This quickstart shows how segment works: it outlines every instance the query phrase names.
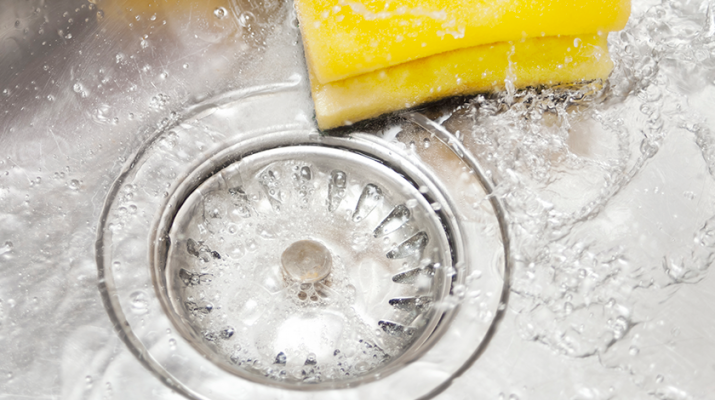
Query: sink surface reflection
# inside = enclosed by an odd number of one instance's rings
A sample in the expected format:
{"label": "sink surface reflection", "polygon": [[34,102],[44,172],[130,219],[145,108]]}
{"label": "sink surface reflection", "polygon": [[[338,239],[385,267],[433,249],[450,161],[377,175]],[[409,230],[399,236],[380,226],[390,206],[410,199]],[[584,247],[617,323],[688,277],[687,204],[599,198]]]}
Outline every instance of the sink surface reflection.
{"label": "sink surface reflection", "polygon": [[[654,2],[634,0],[632,18],[624,31],[610,34],[609,43],[616,68],[607,82],[548,89],[534,89],[448,101],[418,110],[442,128],[456,134],[494,180],[495,194],[506,206],[513,250],[509,303],[489,344],[472,365],[435,396],[441,399],[708,399],[715,393],[714,278],[709,269],[715,258],[715,1]],[[224,130],[207,129],[204,139],[196,144],[196,154],[204,154],[246,126],[258,126],[273,114],[309,130],[315,126],[298,27],[289,2],[243,0],[193,2],[63,1],[5,1],[0,7],[0,319],[0,398],[76,399],[184,398],[144,368],[115,332],[100,295],[95,250],[99,223],[110,188],[142,145],[160,129],[181,118],[182,110],[252,88],[290,88],[296,95],[293,102],[242,116]],[[367,129],[391,142],[412,116],[404,114]],[[203,113],[227,112],[209,105]],[[158,332],[168,341],[172,332]]]}

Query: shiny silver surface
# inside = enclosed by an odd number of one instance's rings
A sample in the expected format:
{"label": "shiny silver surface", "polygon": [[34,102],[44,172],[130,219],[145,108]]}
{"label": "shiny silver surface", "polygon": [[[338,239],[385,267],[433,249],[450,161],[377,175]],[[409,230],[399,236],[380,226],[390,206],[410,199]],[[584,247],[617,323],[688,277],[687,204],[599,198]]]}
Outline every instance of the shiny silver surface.
{"label": "shiny silver surface", "polygon": [[[290,389],[294,398],[372,397],[381,394],[408,399],[428,395],[462,368],[490,335],[492,324],[502,308],[505,259],[498,220],[490,209],[475,209],[465,200],[485,197],[478,180],[453,198],[444,185],[453,177],[422,163],[413,155],[370,135],[354,134],[346,138],[322,136],[313,130],[288,130],[274,118],[257,130],[237,130],[232,141],[217,144],[216,149],[188,163],[194,143],[206,135],[206,127],[218,129],[233,122],[239,123],[245,109],[260,113],[264,103],[289,104],[296,92],[277,88],[230,97],[231,101],[221,104],[224,114],[188,115],[185,120],[199,119],[201,129],[178,122],[157,132],[154,138],[141,149],[120,176],[110,193],[100,227],[97,249],[102,294],[119,333],[146,366],[191,398],[232,398],[238,389],[250,398],[276,397]],[[343,368],[351,368],[347,376],[330,377],[330,364],[318,350],[316,367],[322,367],[324,378],[297,381],[291,372],[279,378],[257,367],[246,368],[232,361],[234,356],[201,340],[199,321],[186,316],[182,302],[173,287],[172,257],[171,244],[182,243],[173,228],[178,223],[183,227],[187,218],[203,218],[201,212],[191,212],[194,193],[210,194],[203,184],[220,175],[222,180],[239,179],[250,194],[255,169],[292,159],[343,168],[349,178],[352,192],[372,181],[384,190],[386,209],[363,216],[371,231],[393,205],[389,201],[411,204],[418,230],[428,234],[432,243],[422,255],[434,263],[431,294],[435,306],[423,315],[424,328],[415,324],[415,334],[397,339],[409,344],[396,354],[390,333],[381,338],[359,330],[361,325],[342,327],[347,331],[355,329],[368,343],[377,344],[393,356],[383,365],[362,372],[350,366],[358,361],[342,360]],[[372,254],[356,251],[347,238],[346,249],[333,227],[302,228],[302,232],[327,242],[346,264],[348,278],[359,300],[349,308],[379,332],[377,321],[362,309],[391,308],[384,300],[398,289],[411,294],[403,282],[393,282],[369,262]],[[272,217],[291,212],[287,185],[274,187],[282,200],[279,204],[264,198],[268,209],[280,206],[280,211],[256,212],[257,230],[247,237],[257,253],[270,252],[277,258],[276,240],[262,241],[260,236],[269,228],[275,236],[293,238],[288,218],[279,227],[270,227]],[[274,331],[252,323],[247,333],[235,332],[245,351],[250,345],[241,336],[267,337]],[[404,255],[389,263],[403,273],[424,263],[410,264]],[[320,207],[307,216],[319,224],[333,214]],[[345,206],[333,211],[351,210],[360,191],[344,198]],[[337,228],[361,233],[351,211],[348,226]],[[377,246],[378,257],[388,261],[393,244],[381,249]],[[478,295],[468,306],[461,304],[466,293]],[[412,235],[409,229],[395,238],[396,244]],[[243,318],[258,318],[257,313],[231,320],[234,327]],[[437,142],[431,149],[432,153],[447,150]],[[166,341],[157,341],[157,332],[166,332]],[[273,318],[269,311],[263,318],[270,327]],[[343,353],[349,345],[343,340],[338,347]],[[211,297],[215,290],[210,284],[204,289]],[[223,294],[228,295],[236,285],[229,284]],[[453,155],[451,162],[458,166],[463,162]],[[345,293],[336,282],[331,289]],[[221,304],[217,296],[211,308]],[[145,257],[153,255],[152,267]],[[296,349],[283,354],[294,357]],[[257,197],[252,207],[260,208]],[[299,338],[301,332],[287,332]],[[207,273],[220,273],[215,268]],[[247,255],[237,259],[243,263]],[[377,291],[378,297],[367,293]]]}
{"label": "shiny silver surface", "polygon": [[[456,379],[438,367],[453,365],[456,359],[434,355],[430,396],[442,399],[711,399],[715,393],[714,280],[710,269],[715,251],[713,224],[715,197],[713,143],[715,92],[715,5],[710,1],[663,2],[634,1],[632,19],[625,31],[608,36],[616,68],[604,89],[521,91],[439,105],[386,122],[364,137],[452,177],[444,186],[460,194],[466,178],[476,182],[459,200],[488,211],[495,196],[504,206],[513,256],[507,303],[501,318],[477,353],[463,353]],[[99,227],[112,187],[146,143],[176,121],[205,133],[189,153],[178,154],[187,169],[234,139],[233,133],[259,130],[267,120],[286,129],[313,130],[312,111],[297,26],[288,5],[239,1],[194,6],[133,9],[125,1],[80,1],[7,1],[0,4],[0,346],[0,398],[183,399],[182,389],[145,367],[151,360],[121,340],[102,300],[95,250]],[[485,197],[469,168],[476,164],[491,178],[495,195]],[[155,331],[145,337],[168,352],[173,332]],[[416,382],[409,377],[391,382],[396,391],[409,394]],[[256,93],[291,92],[282,102],[262,102]],[[273,398],[292,398],[298,393],[263,385]],[[481,299],[467,292],[460,308],[477,310]],[[476,228],[485,221],[474,220],[468,230],[499,236],[499,229]],[[204,124],[201,118],[182,119],[189,114],[227,122],[219,127]],[[219,105],[238,102],[259,107],[231,110]],[[357,394],[336,390],[329,398],[357,398]],[[462,143],[439,144],[450,133]],[[152,221],[154,213],[139,214],[135,217]],[[217,392],[231,388],[207,385]]]}

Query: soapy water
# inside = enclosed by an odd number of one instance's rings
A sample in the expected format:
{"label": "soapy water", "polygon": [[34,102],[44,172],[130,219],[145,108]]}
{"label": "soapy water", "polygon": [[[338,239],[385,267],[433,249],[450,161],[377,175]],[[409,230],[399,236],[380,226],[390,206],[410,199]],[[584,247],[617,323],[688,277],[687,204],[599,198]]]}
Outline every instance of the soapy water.
{"label": "soapy water", "polygon": [[[589,398],[707,399],[713,392],[711,301],[713,283],[708,270],[713,262],[715,145],[713,141],[715,93],[715,2],[683,1],[635,5],[625,31],[609,34],[609,47],[617,67],[607,81],[567,87],[528,89],[478,97],[420,110],[459,137],[494,179],[497,195],[506,206],[512,240],[511,294],[506,316],[485,354],[443,394],[442,398]],[[293,20],[267,30],[289,12],[284,6],[273,21],[249,1],[209,13],[216,23],[240,22],[234,30],[211,31],[199,23],[185,28],[160,12],[121,22],[112,19],[97,5],[78,2],[70,7],[37,4],[11,24],[12,39],[4,41],[7,71],[2,77],[2,123],[0,173],[0,269],[0,341],[8,356],[0,362],[0,394],[6,397],[117,398],[139,397],[174,398],[178,396],[140,367],[109,326],[97,290],[93,250],[98,217],[106,191],[130,155],[172,111],[230,88],[305,76],[298,58],[284,60],[280,52],[296,51],[296,29]],[[119,36],[119,28],[132,32],[132,42],[103,47],[84,38],[91,34]],[[203,150],[220,141],[222,133],[208,132],[209,140],[196,146]],[[209,71],[225,67],[234,75],[226,82]],[[149,217],[128,205],[125,218]],[[132,304],[139,313],[145,305],[139,291]],[[31,57],[34,52],[51,54],[49,61]],[[295,118],[309,120],[309,113],[297,113]]]}

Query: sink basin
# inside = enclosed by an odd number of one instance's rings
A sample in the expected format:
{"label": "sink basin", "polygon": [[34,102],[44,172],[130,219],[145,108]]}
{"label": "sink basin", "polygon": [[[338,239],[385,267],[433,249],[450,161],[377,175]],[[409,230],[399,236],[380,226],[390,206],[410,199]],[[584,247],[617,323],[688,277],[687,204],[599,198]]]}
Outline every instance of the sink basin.
{"label": "sink basin", "polygon": [[289,2],[243,0],[193,2],[80,0],[11,0],[0,6],[0,347],[0,398],[124,399],[302,398],[563,399],[707,399],[715,392],[715,343],[712,339],[715,280],[709,268],[715,260],[715,3],[635,1],[629,26],[608,36],[615,69],[607,81],[515,90],[447,100],[331,132],[316,130],[297,20]]}

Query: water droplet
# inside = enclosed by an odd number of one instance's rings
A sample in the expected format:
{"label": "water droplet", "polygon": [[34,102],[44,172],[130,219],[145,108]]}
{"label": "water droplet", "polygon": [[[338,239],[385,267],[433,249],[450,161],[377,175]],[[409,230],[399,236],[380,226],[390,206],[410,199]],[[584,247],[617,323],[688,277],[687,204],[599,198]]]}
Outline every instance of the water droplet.
{"label": "water droplet", "polygon": [[210,331],[205,331],[204,330],[203,335],[204,340],[206,340],[210,342],[215,342],[218,338],[218,336],[216,332]]}
{"label": "water droplet", "polygon": [[86,98],[88,94],[87,95],[87,91],[81,82],[76,82],[73,86],[73,91],[78,94],[83,98]]}
{"label": "water droplet", "polygon": [[226,340],[230,339],[236,331],[232,327],[228,326],[224,328],[219,332],[219,336],[221,336],[221,339]]}
{"label": "water droplet", "polygon": [[131,307],[133,311],[138,314],[143,314],[148,311],[149,303],[149,299],[145,292],[141,291],[135,291],[130,295],[131,303]]}
{"label": "water droplet", "polygon": [[356,363],[354,367],[355,371],[361,373],[365,372],[369,370],[369,365],[368,363],[364,361],[359,361],[361,362]]}
{"label": "water droplet", "polygon": [[279,352],[276,357],[274,363],[275,364],[286,366],[287,358],[285,353],[283,352]]}
{"label": "water droplet", "polygon": [[567,314],[567,315],[572,313],[574,308],[572,303],[568,302],[567,301],[564,305],[564,313]]}
{"label": "water droplet", "polygon": [[467,282],[471,282],[471,281],[480,279],[482,276],[482,271],[478,270],[476,270],[470,274],[467,278]]}
{"label": "water droplet", "polygon": [[615,340],[621,339],[627,331],[629,327],[629,322],[624,316],[620,316],[616,318],[616,319],[613,325],[613,332]]}
{"label": "water droplet", "polygon": [[77,179],[73,179],[68,183],[68,187],[72,190],[78,190],[80,187],[80,183]]}
{"label": "water droplet", "polygon": [[249,11],[246,11],[241,13],[238,20],[239,20],[239,24],[243,27],[248,27],[254,23],[256,18],[254,14]]}
{"label": "water droplet", "polygon": [[649,158],[653,157],[658,151],[659,147],[658,143],[654,141],[647,138],[645,138],[641,143],[640,149],[642,154],[646,157]]}
{"label": "water droplet", "polygon": [[304,180],[311,180],[312,178],[312,173],[309,167],[307,166],[303,166],[300,170],[300,178]]}
{"label": "water droplet", "polygon": [[304,365],[316,365],[317,363],[317,359],[315,354],[313,353],[309,353],[305,361]]}
{"label": "water droplet", "polygon": [[227,10],[223,7],[218,7],[220,8],[216,8],[213,13],[216,18],[221,19],[222,19],[227,16]]}
{"label": "water droplet", "polygon": [[[466,293],[466,286],[462,284],[458,284],[453,286],[452,291],[452,295],[456,298],[461,299],[465,297]],[[501,307],[503,306],[503,302],[500,306],[500,309],[504,309],[502,308]]]}
{"label": "water droplet", "polygon": [[171,99],[168,95],[162,93],[158,93],[158,94],[154,96],[150,99],[149,106],[155,109],[159,110],[163,110],[169,103]]}
{"label": "water droplet", "polygon": [[631,346],[629,349],[629,353],[631,356],[635,356],[639,354],[640,350],[639,348],[635,346]]}

